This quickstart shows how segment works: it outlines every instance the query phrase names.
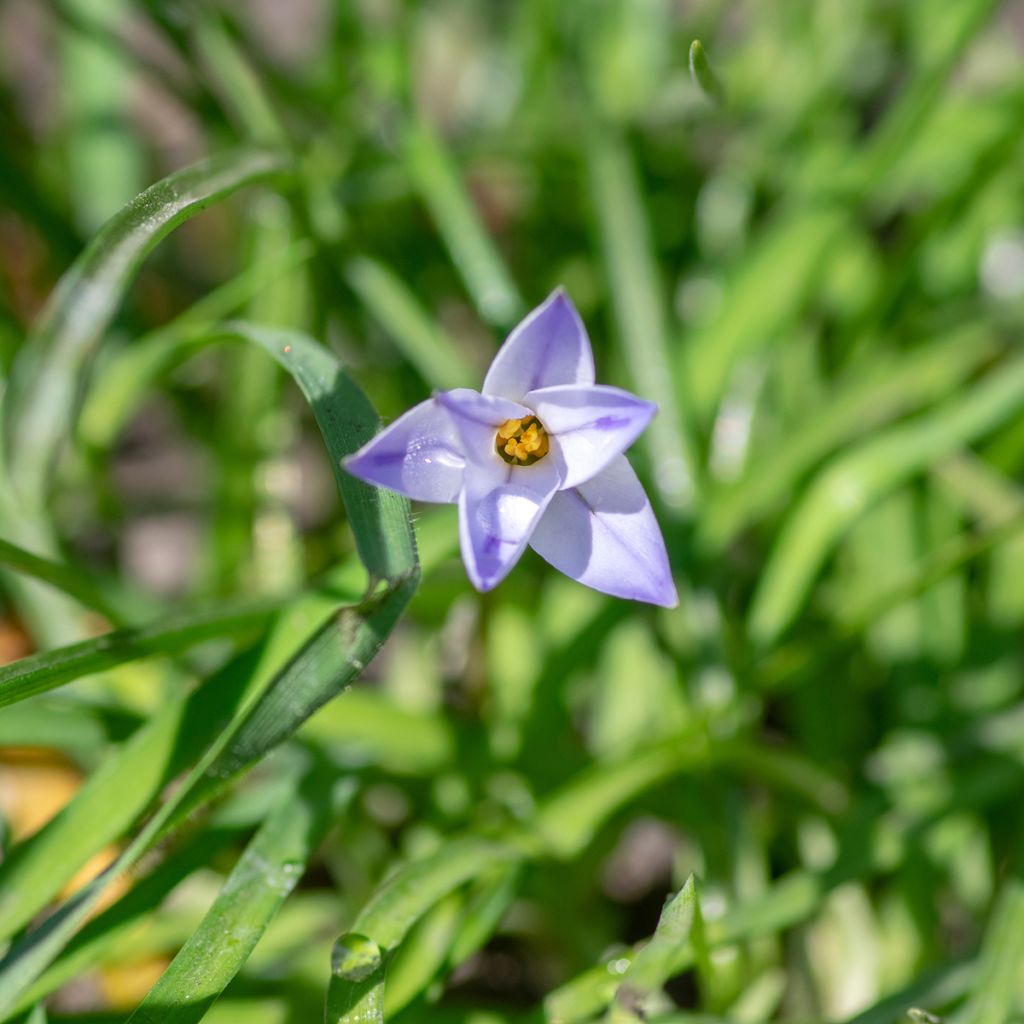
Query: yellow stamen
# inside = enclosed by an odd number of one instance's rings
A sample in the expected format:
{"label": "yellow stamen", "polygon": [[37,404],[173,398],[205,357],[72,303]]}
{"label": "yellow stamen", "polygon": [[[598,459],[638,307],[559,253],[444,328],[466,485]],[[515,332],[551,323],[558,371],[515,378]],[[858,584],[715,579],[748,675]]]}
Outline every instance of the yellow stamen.
{"label": "yellow stamen", "polygon": [[547,432],[539,420],[534,415],[518,420],[507,420],[498,427],[495,439],[495,450],[503,460],[512,465],[531,465],[547,455],[550,447]]}

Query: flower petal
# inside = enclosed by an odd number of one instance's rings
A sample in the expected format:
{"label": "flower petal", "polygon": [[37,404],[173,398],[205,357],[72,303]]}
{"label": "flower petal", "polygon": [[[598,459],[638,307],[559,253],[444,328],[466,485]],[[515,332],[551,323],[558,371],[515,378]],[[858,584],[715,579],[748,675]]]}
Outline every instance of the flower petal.
{"label": "flower petal", "polygon": [[508,481],[496,487],[487,487],[488,475],[475,473],[476,467],[468,467],[464,487],[459,499],[460,543],[464,563],[471,582],[479,591],[488,591],[503,580],[524,551],[532,533],[560,483],[557,468],[548,459],[528,467],[504,466],[508,472]]}
{"label": "flower petal", "polygon": [[414,407],[385,428],[358,451],[344,460],[344,468],[353,475],[367,482],[392,489],[417,501],[450,503],[456,500],[462,487],[464,459],[460,439],[449,415],[443,407],[432,399]]}
{"label": "flower petal", "polygon": [[606,385],[550,387],[533,391],[525,396],[524,403],[534,410],[549,433],[556,437],[563,464],[562,468],[563,488],[576,486],[597,475],[618,455],[627,449],[646,428],[657,411],[657,406],[621,389]]}
{"label": "flower petal", "polygon": [[585,385],[594,383],[595,375],[591,345],[581,318],[563,289],[558,288],[545,302],[530,313],[511,333],[493,360],[483,384],[484,395],[495,395],[519,402],[527,392],[540,388],[558,385]]}
{"label": "flower petal", "polygon": [[560,491],[554,496],[533,533],[529,545],[551,565],[587,586],[611,595],[671,607],[679,603],[662,536],[645,492],[626,458],[620,455],[599,475],[578,487]]}

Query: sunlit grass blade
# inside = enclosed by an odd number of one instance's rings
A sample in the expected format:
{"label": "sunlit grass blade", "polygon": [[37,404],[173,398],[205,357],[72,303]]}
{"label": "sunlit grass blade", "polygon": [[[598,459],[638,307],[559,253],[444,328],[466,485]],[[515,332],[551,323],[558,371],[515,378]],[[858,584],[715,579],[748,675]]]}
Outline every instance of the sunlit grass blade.
{"label": "sunlit grass blade", "polygon": [[749,471],[734,484],[709,493],[708,507],[700,525],[702,536],[711,548],[717,551],[745,527],[785,504],[803,474],[830,451],[903,413],[916,410],[951,392],[998,350],[994,337],[972,327],[941,339],[934,339],[904,356],[878,358],[862,369],[840,379],[822,407],[814,407],[803,424],[793,424],[783,446],[773,446],[770,458],[759,458],[756,446]]}
{"label": "sunlit grass blade", "polygon": [[108,599],[93,585],[85,574],[78,570],[32,553],[6,540],[0,540],[0,564],[21,573],[42,581],[72,597],[84,606],[109,617],[114,617]]}
{"label": "sunlit grass blade", "polygon": [[263,601],[259,602],[239,602],[232,606],[214,607],[205,611],[190,611],[166,616],[157,623],[114,631],[72,646],[40,652],[0,668],[0,707],[15,703],[87,675],[142,658],[179,652],[216,638],[242,638],[253,635],[267,623],[280,602]]}
{"label": "sunlit grass blade", "polygon": [[1024,962],[1024,883],[1017,877],[1011,877],[1007,881],[991,917],[977,964],[977,972],[966,1003],[954,1019],[957,1024],[1002,1024],[1011,1018],[1013,1009],[1020,1009],[1021,981],[1021,966]]}
{"label": "sunlit grass blade", "polygon": [[276,281],[307,263],[313,255],[313,247],[306,239],[289,245],[281,251],[257,260],[224,283],[200,298],[181,314],[162,326],[134,340],[106,361],[85,396],[78,423],[78,430],[84,442],[92,448],[104,450],[110,447],[147,393],[159,378],[205,346],[209,330],[222,319],[238,312],[241,307]]}
{"label": "sunlit grass blade", "polygon": [[[518,860],[523,854],[514,846],[473,837],[447,842],[434,855],[409,863],[380,888],[357,916],[349,933],[338,939],[327,1000],[327,1019],[352,1024],[359,1018],[353,1016],[359,1007],[381,1006],[384,967],[388,958],[413,926],[427,911],[453,890],[498,865]],[[359,952],[358,963],[351,963],[354,952]],[[362,955],[368,952],[375,954],[368,958]]]}
{"label": "sunlit grass blade", "polygon": [[886,493],[935,462],[992,430],[1024,405],[1024,362],[1019,359],[1004,363],[964,395],[919,418],[878,435],[833,462],[822,471],[790,515],[767,562],[750,612],[750,633],[757,642],[771,644],[793,620],[836,541],[863,510]]}
{"label": "sunlit grass blade", "polygon": [[53,964],[24,995],[19,1010],[45,996],[99,962],[118,941],[130,938],[139,921],[159,907],[168,894],[193,872],[206,866],[232,842],[242,838],[246,830],[239,824],[223,825],[214,821],[188,842],[175,848],[172,854],[146,876],[134,884],[127,894],[88,923]]}
{"label": "sunlit grass blade", "polygon": [[329,779],[313,774],[298,794],[289,794],[269,816],[244,851],[200,925],[130,1018],[129,1022],[159,1022],[163,1024],[198,1022],[241,968],[268,925],[303,874],[310,857],[333,818]]}
{"label": "sunlit grass blade", "polygon": [[292,734],[318,707],[341,692],[367,665],[395,624],[416,586],[412,579],[355,609],[344,609],[332,615],[243,712],[224,723],[197,764],[108,870],[61,906],[52,916],[14,945],[0,961],[0,1014],[9,1012],[26,989],[43,973],[88,919],[111,881],[133,866],[165,834],[199,806],[223,790],[226,784]]}
{"label": "sunlit grass blade", "polygon": [[842,240],[847,215],[824,206],[781,212],[776,222],[761,231],[759,240],[750,249],[726,283],[718,307],[719,311],[689,337],[677,366],[679,390],[691,400],[694,416],[701,422],[709,421],[722,398],[736,364],[767,344],[796,317],[807,300],[823,270],[828,252]]}
{"label": "sunlit grass blade", "polygon": [[14,368],[4,405],[5,427],[3,433],[11,484],[32,506],[40,503],[59,445],[68,437],[82,372],[144,258],[172,229],[207,206],[245,186],[284,174],[290,166],[286,157],[262,150],[248,149],[218,155],[174,174],[150,187],[112,218],[97,235],[60,282]]}
{"label": "sunlit grass blade", "polygon": [[707,761],[712,753],[704,737],[693,735],[674,738],[615,761],[597,763],[548,797],[538,810],[533,827],[535,833],[553,855],[568,858],[576,855],[591,842],[596,831],[614,810],[654,784],[681,770]]}
{"label": "sunlit grass blade", "polygon": [[707,97],[717,103],[724,103],[725,95],[721,82],[712,67],[702,44],[700,40],[694,40],[691,44],[689,52],[689,65],[691,78]]}
{"label": "sunlit grass blade", "polygon": [[398,276],[384,264],[366,257],[357,257],[346,266],[346,279],[372,317],[378,321],[401,352],[416,368],[427,383],[434,388],[447,389],[479,385],[476,374],[435,319],[421,306],[418,299]]}
{"label": "sunlit grass blade", "polygon": [[662,987],[675,972],[675,963],[682,948],[689,941],[699,909],[696,883],[692,874],[681,890],[667,903],[660,916],[657,927],[649,943],[640,950],[627,969],[618,986],[609,1016],[609,1024],[647,1020],[645,1005],[652,994]]}
{"label": "sunlit grass blade", "polygon": [[603,257],[612,291],[617,330],[623,356],[639,393],[658,404],[659,412],[645,436],[650,451],[654,483],[664,503],[679,511],[691,506],[698,483],[695,450],[674,388],[665,298],[658,283],[659,277],[648,222],[632,157],[624,142],[611,129],[592,128],[587,162],[594,205],[602,240]]}
{"label": "sunlit grass blade", "polygon": [[344,372],[336,356],[311,338],[299,332],[232,321],[223,325],[222,337],[236,337],[261,347],[291,374],[311,406],[330,456],[332,469],[342,495],[360,557],[374,580],[399,581],[416,572],[417,561],[407,499],[389,490],[370,486],[345,473],[340,461],[371,438],[379,427],[380,421],[368,399]]}
{"label": "sunlit grass blade", "polygon": [[406,167],[417,190],[428,208],[480,314],[492,324],[508,328],[524,311],[523,301],[497,248],[487,232],[452,159],[434,128],[422,117],[411,119],[405,131],[404,150]]}

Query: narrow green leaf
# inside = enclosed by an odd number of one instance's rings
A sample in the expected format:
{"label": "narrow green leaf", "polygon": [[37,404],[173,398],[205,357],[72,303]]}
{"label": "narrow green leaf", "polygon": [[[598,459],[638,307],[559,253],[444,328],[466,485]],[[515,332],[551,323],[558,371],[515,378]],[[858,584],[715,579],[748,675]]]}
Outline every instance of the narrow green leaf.
{"label": "narrow green leaf", "polygon": [[594,204],[601,235],[604,261],[612,291],[617,330],[623,356],[640,395],[657,403],[660,411],[644,438],[650,452],[654,484],[666,505],[679,511],[691,505],[697,484],[695,451],[673,383],[671,348],[665,314],[666,305],[642,195],[632,156],[622,139],[610,129],[594,128],[591,133],[587,164]]}
{"label": "narrow green leaf", "polygon": [[238,338],[260,346],[293,376],[313,410],[329,453],[334,474],[341,492],[360,556],[373,581],[384,580],[393,582],[405,579],[417,570],[415,542],[409,517],[409,501],[389,490],[370,486],[346,473],[341,464],[343,457],[355,451],[373,436],[380,427],[379,418],[366,396],[344,372],[336,356],[311,338],[299,332],[232,321],[224,324],[222,336]]}
{"label": "narrow green leaf", "polygon": [[423,117],[411,120],[405,132],[404,147],[407,168],[416,188],[430,212],[480,314],[490,323],[507,328],[523,311],[524,305],[500,254],[487,232],[450,156],[434,128]]}
{"label": "narrow green leaf", "polygon": [[354,609],[346,608],[331,616],[257,698],[251,701],[242,713],[223,725],[198,763],[108,870],[80,891],[10,949],[0,962],[0,1014],[9,1013],[26,989],[46,970],[92,913],[110,881],[132,867],[158,840],[200,805],[220,792],[233,777],[246,769],[294,732],[317,708],[344,689],[377,652],[416,588],[414,578]]}
{"label": "narrow green leaf", "polygon": [[208,344],[208,332],[220,321],[235,313],[254,297],[310,260],[314,249],[308,240],[301,240],[246,266],[236,275],[199,299],[177,317],[133,341],[110,358],[95,376],[84,398],[77,428],[84,442],[95,449],[104,450],[110,447],[156,380]]}
{"label": "narrow green leaf", "polygon": [[683,887],[664,907],[654,934],[650,940],[634,957],[617,988],[609,1022],[646,1020],[645,1007],[652,994],[659,990],[676,971],[675,965],[683,948],[689,940],[694,925],[698,899],[695,878],[691,875]]}
{"label": "narrow green leaf", "polygon": [[129,1019],[131,1023],[188,1024],[200,1020],[244,964],[269,923],[301,877],[312,854],[334,816],[322,776],[312,776],[298,794],[289,794],[263,824],[238,861],[203,921]]}
{"label": "narrow green leaf", "polygon": [[391,269],[379,262],[366,257],[357,257],[346,266],[346,279],[370,314],[378,321],[402,353],[417,369],[425,381],[434,388],[448,389],[478,385],[478,376],[467,363],[452,341],[431,315],[423,309],[415,295]]}
{"label": "narrow green leaf", "polygon": [[468,881],[504,863],[515,862],[523,855],[516,847],[476,838],[449,841],[431,856],[409,863],[380,888],[356,917],[350,933],[339,939],[332,965],[332,976],[327,995],[326,1020],[353,1024],[360,1021],[383,1019],[371,1014],[382,1014],[384,972],[387,959],[419,919],[444,897]]}
{"label": "narrow green leaf", "polygon": [[916,473],[983,436],[1024,406],[1024,360],[1018,358],[1001,365],[961,398],[950,401],[930,413],[878,435],[834,461],[822,471],[791,513],[768,559],[752,606],[749,629],[755,641],[770,645],[793,620],[834,545],[863,510]]}
{"label": "narrow green leaf", "polygon": [[79,678],[138,659],[185,650],[212,639],[247,637],[264,627],[280,602],[270,601],[250,601],[218,606],[204,611],[186,611],[167,616],[155,624],[118,630],[70,646],[37,653],[0,668],[0,707],[12,704]]}
{"label": "narrow green leaf", "polygon": [[708,98],[716,103],[723,103],[725,98],[724,91],[720,81],[714,72],[701,42],[695,39],[691,44],[689,52],[689,67],[691,77],[694,83]]}
{"label": "narrow green leaf", "polygon": [[97,235],[60,282],[15,365],[6,395],[4,440],[11,483],[31,508],[41,505],[48,476],[60,444],[68,437],[81,377],[88,360],[117,309],[139,265],[156,244],[181,222],[244,186],[284,174],[290,166],[286,157],[262,150],[247,149],[221,154],[178,172],[150,187],[112,218]]}
{"label": "narrow green leaf", "polygon": [[107,598],[93,586],[85,574],[72,568],[34,554],[6,540],[0,540],[0,564],[47,583],[74,598],[83,605],[109,617],[114,617]]}
{"label": "narrow green leaf", "polygon": [[1021,967],[1024,962],[1024,882],[1019,878],[1009,878],[1004,886],[987,928],[977,966],[977,972],[967,1001],[961,1012],[956,1015],[954,1024],[1004,1024],[1011,1016],[1020,993]]}

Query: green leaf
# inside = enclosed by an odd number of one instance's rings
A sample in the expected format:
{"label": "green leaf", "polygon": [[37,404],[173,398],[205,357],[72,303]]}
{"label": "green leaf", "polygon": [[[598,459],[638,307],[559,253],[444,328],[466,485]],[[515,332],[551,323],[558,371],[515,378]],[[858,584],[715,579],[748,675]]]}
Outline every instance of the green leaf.
{"label": "green leaf", "polygon": [[219,155],[178,172],[153,185],[115,215],[96,236],[60,282],[16,362],[4,404],[6,459],[11,483],[30,507],[40,507],[59,446],[68,437],[82,373],[144,258],[174,228],[206,207],[244,186],[284,174],[290,167],[287,157],[266,150],[244,149]]}
{"label": "green leaf", "polygon": [[977,971],[965,1006],[955,1017],[955,1024],[1002,1024],[1011,1018],[1013,1010],[1020,1008],[1016,1001],[1020,995],[1021,967],[1024,962],[1024,882],[1019,878],[1014,877],[1007,880],[990,919],[977,965]]}
{"label": "green leaf", "polygon": [[929,413],[878,435],[833,461],[820,473],[789,516],[769,556],[750,612],[750,633],[757,643],[770,644],[788,627],[800,609],[816,577],[838,539],[867,507],[929,465],[985,435],[1024,406],[1024,360],[1018,358],[1004,363],[964,395]]}
{"label": "green leaf", "polygon": [[427,383],[435,388],[448,389],[478,385],[478,376],[468,364],[450,338],[432,315],[422,308],[416,296],[392,270],[383,264],[367,257],[358,257],[346,266],[347,281],[368,311],[380,324],[401,352],[416,368]]}
{"label": "green leaf", "polygon": [[345,608],[331,616],[257,697],[220,729],[198,763],[108,870],[91,882],[9,950],[0,963],[0,1014],[9,1012],[26,989],[41,975],[89,918],[111,880],[126,872],[167,833],[191,812],[220,792],[234,776],[246,769],[294,732],[317,708],[344,689],[357,676],[376,653],[404,609],[417,584],[413,578],[356,608]]}
{"label": "green leaf", "polygon": [[311,338],[299,332],[232,321],[225,324],[221,336],[238,338],[260,346],[291,374],[312,408],[330,456],[332,468],[343,498],[360,557],[370,574],[371,583],[384,580],[394,583],[405,579],[417,571],[415,543],[406,499],[392,491],[367,485],[344,471],[341,460],[367,442],[380,428],[379,418],[366,396],[343,371],[336,356]]}
{"label": "green leaf", "polygon": [[0,707],[12,704],[90,674],[135,660],[156,655],[176,653],[215,638],[242,638],[253,635],[267,623],[280,601],[249,601],[214,607],[204,611],[189,611],[168,615],[155,624],[114,631],[80,643],[35,654],[0,668]]}
{"label": "green leaf", "polygon": [[693,81],[707,97],[716,103],[723,103],[725,98],[724,91],[720,81],[711,66],[706,53],[700,40],[694,40],[691,44],[689,52],[689,64],[690,74]]}
{"label": "green leaf", "polygon": [[407,170],[431,214],[479,312],[490,323],[507,327],[524,311],[524,304],[498,250],[487,232],[452,159],[434,128],[423,117],[411,119],[405,131],[404,150]]}
{"label": "green leaf", "polygon": [[659,283],[660,276],[634,161],[624,141],[609,129],[593,128],[591,134],[587,166],[602,242],[603,257],[612,291],[618,335],[622,353],[640,395],[657,403],[660,410],[645,437],[654,470],[653,481],[664,503],[678,511],[691,505],[696,487],[696,456],[683,411],[674,388],[669,336],[665,315],[666,302]]}
{"label": "green leaf", "polygon": [[432,855],[409,863],[380,888],[357,916],[350,932],[338,940],[332,960],[332,976],[327,995],[326,1019],[344,1024],[354,1024],[358,1021],[382,1019],[383,995],[384,970],[387,960],[415,923],[444,897],[468,881],[503,864],[517,861],[523,853],[514,846],[472,837],[448,842]]}
{"label": "green leaf", "polygon": [[129,1023],[156,1022],[160,1024],[187,1024],[200,1020],[245,963],[262,934],[304,872],[309,859],[334,817],[328,788],[323,777],[313,773],[299,793],[290,795],[270,814],[240,858],[202,922],[129,1019]]}
{"label": "green leaf", "polygon": [[109,617],[114,617],[108,599],[96,588],[82,572],[34,554],[6,540],[0,540],[0,563],[12,569],[46,583],[76,599],[81,604]]}
{"label": "green leaf", "polygon": [[652,994],[658,991],[676,972],[676,963],[682,950],[689,941],[699,909],[696,883],[692,874],[681,890],[669,900],[662,911],[654,935],[632,960],[616,990],[610,1022],[646,1020],[645,1007]]}

